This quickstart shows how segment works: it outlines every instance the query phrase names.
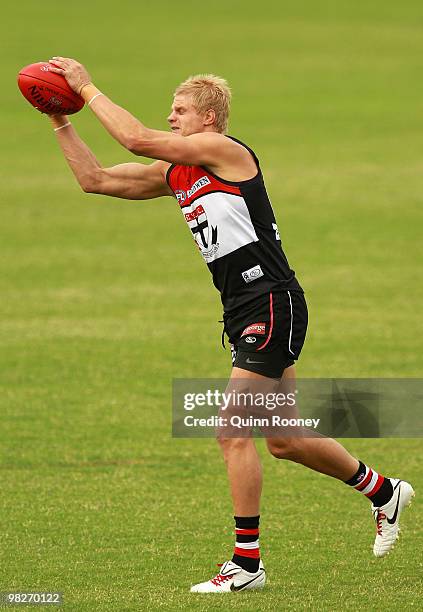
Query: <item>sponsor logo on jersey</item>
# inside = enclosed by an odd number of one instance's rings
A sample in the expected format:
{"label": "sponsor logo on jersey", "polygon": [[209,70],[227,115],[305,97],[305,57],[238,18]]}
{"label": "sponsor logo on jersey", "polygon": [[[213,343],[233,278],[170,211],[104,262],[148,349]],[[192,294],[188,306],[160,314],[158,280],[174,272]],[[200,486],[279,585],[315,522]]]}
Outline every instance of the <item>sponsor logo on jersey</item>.
{"label": "sponsor logo on jersey", "polygon": [[211,182],[207,176],[203,176],[195,182],[192,186],[187,192],[187,195],[189,199],[192,195],[193,195],[200,189],[205,186],[211,184]]}
{"label": "sponsor logo on jersey", "polygon": [[249,283],[255,280],[260,277],[264,276],[264,274],[262,270],[260,265],[257,265],[243,272],[242,271],[242,276],[245,282]]}
{"label": "sponsor logo on jersey", "polygon": [[241,338],[242,336],[255,334],[253,335],[265,335],[265,323],[255,323],[257,324],[252,324],[245,328],[241,335]]}
{"label": "sponsor logo on jersey", "polygon": [[247,336],[245,339],[246,342],[250,344],[255,343],[257,340],[257,338],[251,336]]}

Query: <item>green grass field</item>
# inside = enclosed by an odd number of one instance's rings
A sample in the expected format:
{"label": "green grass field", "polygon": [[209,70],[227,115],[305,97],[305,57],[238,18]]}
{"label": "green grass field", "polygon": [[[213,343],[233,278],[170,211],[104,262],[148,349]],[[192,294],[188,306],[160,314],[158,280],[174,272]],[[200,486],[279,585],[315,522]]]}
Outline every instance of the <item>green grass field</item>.
{"label": "green grass field", "polygon": [[[190,73],[220,73],[230,81],[234,95],[230,133],[249,143],[259,154],[288,257],[306,291],[310,312],[309,336],[297,369],[301,377],[420,377],[423,365],[421,323],[422,300],[423,110],[422,100],[423,8],[420,2],[321,0],[314,2],[215,2],[210,5],[191,2],[73,2],[70,7],[44,6],[27,0],[2,7],[0,67],[4,89],[1,96],[0,363],[1,418],[0,471],[0,590],[61,590],[67,610],[332,610],[421,609],[423,565],[421,439],[349,440],[346,448],[384,473],[408,478],[418,491],[415,504],[404,516],[402,540],[391,556],[377,561],[370,552],[375,530],[366,501],[332,480],[267,456],[261,443],[265,474],[261,543],[270,583],[264,592],[218,598],[189,594],[189,585],[207,578],[233,552],[232,511],[222,460],[214,441],[171,439],[171,383],[173,377],[223,377],[229,374],[229,355],[220,348],[220,301],[173,199],[129,203],[81,193],[65,163],[47,121],[25,102],[14,83],[21,66],[57,55],[73,56],[86,64],[99,88],[150,126],[164,129],[174,87]],[[105,166],[131,160],[86,110],[72,120]]]}

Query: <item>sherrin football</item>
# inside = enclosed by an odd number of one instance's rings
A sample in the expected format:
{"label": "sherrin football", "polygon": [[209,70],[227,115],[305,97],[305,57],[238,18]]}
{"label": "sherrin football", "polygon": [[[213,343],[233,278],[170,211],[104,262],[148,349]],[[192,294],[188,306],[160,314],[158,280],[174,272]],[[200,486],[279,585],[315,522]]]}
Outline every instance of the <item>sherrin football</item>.
{"label": "sherrin football", "polygon": [[77,94],[71,89],[66,80],[62,75],[55,73],[50,70],[50,64],[46,62],[39,62],[29,65],[21,69],[18,75],[18,85],[21,92],[26,99],[39,111],[51,115],[68,115],[73,114],[81,110],[84,105],[84,101],[82,97]]}

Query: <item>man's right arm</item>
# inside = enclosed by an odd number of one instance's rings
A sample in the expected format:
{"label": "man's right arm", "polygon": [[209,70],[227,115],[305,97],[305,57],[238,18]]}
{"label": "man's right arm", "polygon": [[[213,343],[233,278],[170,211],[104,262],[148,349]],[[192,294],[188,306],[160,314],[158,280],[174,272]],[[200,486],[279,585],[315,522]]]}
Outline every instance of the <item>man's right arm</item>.
{"label": "man's right arm", "polygon": [[157,161],[149,165],[137,163],[127,163],[104,169],[92,152],[79,136],[71,125],[64,127],[70,120],[66,117],[52,117],[51,119],[53,126],[57,129],[56,134],[65,157],[71,169],[82,189],[88,193],[96,193],[126,199],[149,199],[173,194],[166,181],[166,173],[170,163],[163,161]]}

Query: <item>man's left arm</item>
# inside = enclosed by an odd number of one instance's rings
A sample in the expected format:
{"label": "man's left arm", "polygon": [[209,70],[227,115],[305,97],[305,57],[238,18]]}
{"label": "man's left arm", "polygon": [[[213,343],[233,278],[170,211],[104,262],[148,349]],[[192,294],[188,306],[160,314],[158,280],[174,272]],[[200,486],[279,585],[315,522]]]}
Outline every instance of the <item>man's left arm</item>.
{"label": "man's left arm", "polygon": [[216,166],[216,161],[229,163],[239,157],[241,148],[238,144],[218,133],[210,132],[196,134],[186,137],[168,132],[148,128],[130,113],[113,102],[92,83],[90,76],[84,67],[73,59],[57,57],[50,60],[51,70],[64,76],[72,89],[81,95],[108,132],[123,146],[134,154],[177,164]]}

